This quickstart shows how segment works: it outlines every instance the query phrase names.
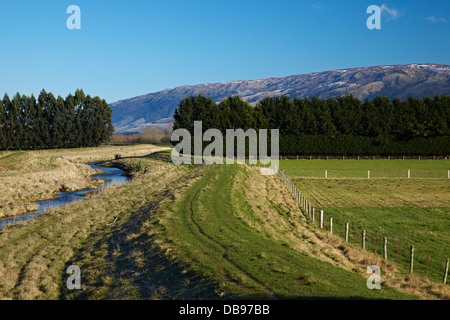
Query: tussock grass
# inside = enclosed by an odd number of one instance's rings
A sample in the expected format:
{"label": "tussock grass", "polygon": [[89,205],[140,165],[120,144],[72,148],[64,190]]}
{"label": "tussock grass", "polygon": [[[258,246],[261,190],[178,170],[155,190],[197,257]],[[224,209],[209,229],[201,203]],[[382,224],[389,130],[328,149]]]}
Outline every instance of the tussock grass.
{"label": "tussock grass", "polygon": [[90,176],[97,173],[84,163],[114,158],[115,154],[120,153],[122,157],[143,156],[155,151],[166,149],[149,145],[136,145],[138,146],[88,148],[30,151],[4,152],[0,158],[0,204],[0,217],[12,216],[37,210],[37,205],[32,203],[34,201],[50,199],[54,198],[56,193],[60,191],[73,191],[97,187],[102,182],[93,180]]}
{"label": "tussock grass", "polygon": [[[0,230],[0,297],[6,299],[148,299],[175,298],[215,298],[220,297],[216,290],[217,284],[201,277],[186,269],[186,267],[168,259],[152,237],[153,224],[148,222],[158,210],[160,203],[170,200],[174,197],[174,189],[179,188],[188,181],[193,173],[191,167],[179,166],[150,157],[140,159],[149,171],[135,176],[133,180],[126,184],[114,186],[89,195],[86,200],[51,210],[35,219]],[[82,291],[70,291],[64,286],[68,276],[64,271],[72,264],[78,265],[82,272]]]}

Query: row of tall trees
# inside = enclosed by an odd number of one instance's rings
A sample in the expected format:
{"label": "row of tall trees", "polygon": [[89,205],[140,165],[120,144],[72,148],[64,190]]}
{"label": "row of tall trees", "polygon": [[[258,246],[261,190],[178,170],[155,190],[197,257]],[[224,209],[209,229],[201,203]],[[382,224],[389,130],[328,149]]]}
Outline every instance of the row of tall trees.
{"label": "row of tall trees", "polygon": [[217,105],[213,100],[202,95],[182,99],[174,113],[175,124],[173,129],[186,128],[192,133],[194,120],[203,121],[203,130],[214,128],[221,130],[225,135],[225,129],[249,128],[260,129],[280,129],[280,154],[287,155],[303,154],[338,155],[364,154],[369,155],[450,155],[450,96],[438,96],[419,99],[412,97],[402,100],[396,98],[392,99],[382,96],[362,101],[350,95],[324,99],[316,97],[308,98],[270,97],[263,99],[254,108],[238,96],[231,96]]}
{"label": "row of tall trees", "polygon": [[64,99],[60,96],[56,97],[42,89],[37,101],[33,95],[27,96],[17,93],[12,99],[6,94],[0,102],[0,150],[11,149],[17,150],[83,147],[92,147],[97,146],[109,139],[114,130],[111,120],[112,110],[105,100],[87,95],[81,90],[77,90],[74,95],[69,95]]}

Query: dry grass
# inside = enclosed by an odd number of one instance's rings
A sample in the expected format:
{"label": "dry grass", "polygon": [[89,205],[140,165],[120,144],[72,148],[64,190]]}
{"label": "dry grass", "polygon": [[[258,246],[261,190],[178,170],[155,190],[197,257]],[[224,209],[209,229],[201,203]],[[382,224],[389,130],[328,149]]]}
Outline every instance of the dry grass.
{"label": "dry grass", "polygon": [[97,172],[84,163],[91,162],[102,160],[113,159],[117,153],[124,157],[130,157],[143,156],[156,151],[167,149],[150,145],[137,145],[135,146],[115,146],[95,148],[48,150],[28,152],[4,152],[0,158],[0,165],[3,169],[0,173],[0,217],[12,216],[37,210],[37,205],[33,201],[49,199],[53,199],[58,191],[73,191],[96,187],[101,182],[95,181],[90,177]]}
{"label": "dry grass", "polygon": [[[129,183],[110,187],[89,195],[86,200],[50,210],[36,219],[14,225],[0,230],[0,297],[19,299],[59,299],[64,288],[66,276],[64,272],[68,265],[77,264],[83,269],[83,287],[87,290],[78,293],[82,295],[94,289],[95,293],[88,298],[100,298],[101,294],[117,288],[118,284],[124,284],[117,293],[117,297],[121,295],[120,290],[126,290],[138,269],[125,267],[131,259],[136,266],[143,265],[158,257],[157,252],[150,256],[142,256],[139,250],[148,250],[147,246],[140,246],[139,241],[147,240],[147,229],[139,229],[140,223],[134,223],[150,210],[155,202],[165,198],[171,187],[182,181],[188,171],[185,167],[144,159],[149,171],[136,177]],[[118,266],[122,266],[123,274],[111,274]],[[145,268],[139,272],[151,272]],[[102,279],[100,285],[97,279]]]}
{"label": "dry grass", "polygon": [[[163,161],[142,159],[145,169],[137,173],[129,184],[113,186],[88,196],[86,200],[51,210],[38,218],[0,230],[0,299],[56,299],[60,298],[109,299],[139,298],[143,299],[210,298],[222,297],[225,293],[206,279],[192,273],[190,269],[175,259],[177,251],[176,242],[164,242],[158,233],[165,233],[169,222],[177,213],[169,209],[174,207],[160,204],[176,204],[182,199],[196,178],[191,167],[174,165]],[[406,276],[398,271],[395,264],[387,262],[347,243],[323,230],[318,229],[306,219],[282,182],[277,176],[261,176],[257,170],[247,168],[237,174],[231,191],[235,200],[238,195],[242,195],[251,206],[252,217],[237,211],[240,218],[257,231],[268,233],[276,241],[284,243],[298,251],[353,272],[364,275],[368,265],[375,264],[381,267],[384,284],[425,299],[449,299],[450,295],[446,287],[412,276]],[[64,292],[65,270],[69,264],[76,264],[81,267],[83,274],[82,291]],[[118,151],[113,146],[109,155],[113,158],[119,152],[126,157],[125,150]],[[126,165],[134,159],[124,159],[119,162]],[[92,157],[88,151],[85,157]]]}
{"label": "dry grass", "polygon": [[[424,299],[441,299],[446,300],[450,299],[450,288],[442,284],[434,283],[415,275],[406,275],[398,270],[397,265],[343,241],[342,239],[316,227],[316,224],[310,222],[299,209],[298,203],[294,200],[281,180],[276,176],[259,176],[259,170],[252,168],[253,174],[249,177],[240,176],[236,181],[235,185],[244,183],[246,187],[238,192],[244,192],[257,218],[242,216],[244,220],[258,230],[268,230],[275,239],[288,243],[290,247],[353,272],[366,276],[366,268],[371,265],[378,265],[382,271],[382,278],[384,285],[390,286],[406,293],[414,295]],[[260,222],[255,225],[255,221]]]}
{"label": "dry grass", "polygon": [[[351,271],[355,267],[343,256],[341,251],[325,243],[323,239],[307,228],[307,222],[305,217],[294,200],[280,181],[277,176],[263,176],[253,172],[252,176],[243,178],[242,174],[236,181],[236,187],[240,184],[245,186],[245,191],[246,197],[257,217],[256,218],[243,215],[242,218],[254,228],[258,230],[267,230],[276,239],[289,244],[289,246],[297,250],[344,268]],[[259,225],[254,224],[259,221]]]}
{"label": "dry grass", "polygon": [[[450,300],[450,288],[440,283],[435,283],[414,274],[406,274],[398,269],[396,264],[391,262],[386,261],[379,257],[377,257],[368,252],[347,243],[335,236],[325,233],[322,238],[328,245],[341,251],[343,255],[349,262],[353,263],[355,270],[365,275],[366,268],[371,265],[378,265],[382,272],[382,280],[385,285],[396,288],[406,293],[417,296],[424,299],[431,300],[441,299],[446,300]],[[316,229],[316,233],[323,233]]]}
{"label": "dry grass", "polygon": [[355,206],[376,207],[380,206],[387,207],[415,206],[416,207],[450,207],[450,180],[442,179],[374,179],[370,180],[366,179],[340,179],[336,180],[330,179],[306,179],[294,178],[293,181],[300,190],[304,190],[305,195],[315,206],[324,207],[350,207]]}

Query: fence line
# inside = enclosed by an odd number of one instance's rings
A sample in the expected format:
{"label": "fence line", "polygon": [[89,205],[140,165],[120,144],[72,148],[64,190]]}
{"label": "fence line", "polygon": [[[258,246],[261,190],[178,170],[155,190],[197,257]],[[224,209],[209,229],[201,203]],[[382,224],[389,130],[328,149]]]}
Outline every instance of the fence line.
{"label": "fence line", "polygon": [[358,169],[353,170],[347,169],[322,170],[314,169],[308,169],[304,168],[302,172],[297,172],[298,176],[317,179],[324,178],[325,180],[330,179],[384,179],[388,178],[399,179],[450,179],[450,170],[440,169],[442,170],[420,169],[413,170],[409,169],[391,169],[393,170],[379,169],[372,170]]}
{"label": "fence line", "polygon": [[402,155],[393,156],[391,155],[331,155],[311,155],[305,154],[307,155],[284,155],[280,156],[280,160],[305,159],[313,160],[318,159],[329,160],[329,159],[352,160],[446,160],[450,159],[450,155],[440,155],[420,156],[408,155],[410,156]]}
{"label": "fence line", "polygon": [[[302,212],[303,212],[306,217],[314,221],[314,216],[315,208],[311,206],[311,204],[306,198],[304,194],[296,188],[296,187],[283,172],[282,170],[278,170],[277,174],[279,175],[291,193],[293,197],[298,203]],[[411,245],[410,250],[410,265],[409,272],[413,274],[414,258],[414,245]],[[387,245],[388,241],[387,237],[383,237],[383,259],[387,261],[388,259],[388,254]],[[324,214],[323,210],[320,210],[320,214],[318,220],[318,226],[320,229],[324,229]],[[447,258],[444,272],[443,283],[446,284],[449,265],[449,259]],[[349,228],[349,223],[345,223],[345,241],[348,242]],[[365,244],[366,230],[362,229],[362,249],[365,250]],[[333,234],[333,218],[330,217],[329,233]],[[427,253],[426,274],[426,278],[428,278],[428,267],[430,256],[429,252]],[[397,264],[399,264],[399,241],[397,244]],[[374,233],[374,254],[376,254],[376,239]],[[357,245],[357,229],[356,227],[355,236],[355,245]],[[339,235],[340,233],[340,220],[339,223]],[[449,178],[450,176],[450,170],[449,172]]]}

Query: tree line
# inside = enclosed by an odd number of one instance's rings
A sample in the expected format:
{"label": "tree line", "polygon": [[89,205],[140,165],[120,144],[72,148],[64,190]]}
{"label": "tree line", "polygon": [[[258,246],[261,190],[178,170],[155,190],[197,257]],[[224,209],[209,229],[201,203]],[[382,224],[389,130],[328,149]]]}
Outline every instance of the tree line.
{"label": "tree line", "polygon": [[450,154],[450,96],[441,96],[418,98],[410,97],[404,100],[398,98],[390,99],[384,96],[378,96],[371,100],[367,99],[363,101],[351,95],[323,99],[316,97],[291,99],[285,96],[263,98],[254,108],[238,96],[230,96],[218,104],[211,99],[202,95],[183,98],[174,112],[174,129],[185,128],[193,134],[193,121],[202,121],[204,131],[210,128],[220,129],[225,136],[225,129],[280,129],[280,155],[446,155]]}
{"label": "tree line", "polygon": [[6,93],[0,103],[0,150],[18,150],[86,147],[95,147],[108,140],[114,131],[111,119],[112,110],[106,101],[97,96],[93,97],[84,94],[83,90],[78,89],[74,95],[70,94],[64,99],[60,96],[56,97],[42,89],[37,101],[33,95],[27,96],[17,93],[11,100]]}
{"label": "tree line", "polygon": [[172,124],[170,123],[165,127],[152,127],[143,129],[143,133],[123,134],[113,134],[109,140],[109,143],[114,144],[140,144],[138,143],[147,144],[151,144],[170,143],[171,141]]}

